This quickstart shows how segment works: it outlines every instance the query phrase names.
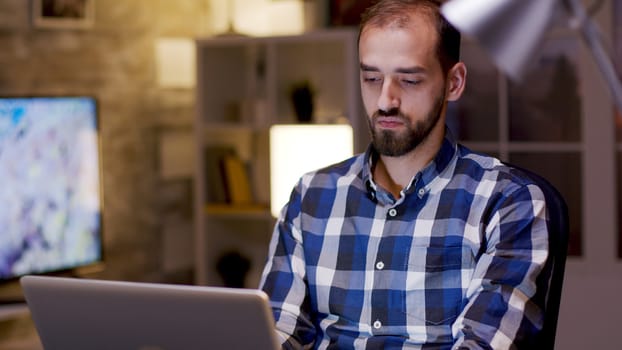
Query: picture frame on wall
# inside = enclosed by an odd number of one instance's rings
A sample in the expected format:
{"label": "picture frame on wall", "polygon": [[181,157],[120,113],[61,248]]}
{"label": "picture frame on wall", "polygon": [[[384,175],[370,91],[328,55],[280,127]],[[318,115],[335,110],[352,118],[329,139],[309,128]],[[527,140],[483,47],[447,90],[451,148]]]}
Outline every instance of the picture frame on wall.
{"label": "picture frame on wall", "polygon": [[38,28],[69,29],[86,29],[91,28],[94,24],[95,0],[32,0],[32,21],[34,26]]}

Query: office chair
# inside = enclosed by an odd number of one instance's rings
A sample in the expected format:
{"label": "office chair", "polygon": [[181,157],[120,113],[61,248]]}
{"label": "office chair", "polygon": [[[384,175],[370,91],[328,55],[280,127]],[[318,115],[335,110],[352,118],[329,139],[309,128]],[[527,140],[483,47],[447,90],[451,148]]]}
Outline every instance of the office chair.
{"label": "office chair", "polygon": [[526,175],[540,187],[544,194],[547,205],[548,216],[547,219],[547,226],[549,233],[549,257],[542,272],[537,281],[537,285],[546,285],[546,280],[549,280],[548,297],[544,291],[538,292],[534,298],[545,298],[545,308],[543,329],[536,343],[538,349],[554,349],[555,340],[562,290],[568,246],[569,232],[569,220],[567,204],[560,193],[552,184],[542,177],[524,168],[511,164],[505,164],[520,171]]}

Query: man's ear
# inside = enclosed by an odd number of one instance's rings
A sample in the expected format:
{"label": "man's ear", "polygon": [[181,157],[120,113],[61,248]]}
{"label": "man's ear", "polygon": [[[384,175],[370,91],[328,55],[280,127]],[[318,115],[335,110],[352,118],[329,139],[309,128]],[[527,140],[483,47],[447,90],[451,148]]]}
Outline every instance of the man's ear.
{"label": "man's ear", "polygon": [[447,97],[446,97],[448,101],[454,101],[458,100],[461,96],[465,88],[466,82],[467,72],[467,68],[463,62],[458,62],[448,71],[447,78]]}

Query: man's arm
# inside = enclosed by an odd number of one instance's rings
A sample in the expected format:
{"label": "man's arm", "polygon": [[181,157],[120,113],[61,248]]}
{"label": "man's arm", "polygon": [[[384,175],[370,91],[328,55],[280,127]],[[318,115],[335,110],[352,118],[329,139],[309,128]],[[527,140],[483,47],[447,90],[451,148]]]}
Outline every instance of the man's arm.
{"label": "man's arm", "polygon": [[468,303],[453,325],[452,332],[456,342],[453,349],[506,349],[532,345],[543,325],[544,309],[544,300],[536,300],[535,296],[538,289],[548,290],[548,281],[540,285],[536,283],[548,257],[548,232],[546,222],[546,205],[542,191],[535,185],[521,186],[498,200],[485,227],[486,248],[479,258],[466,294]]}
{"label": "man's arm", "polygon": [[288,206],[282,213],[275,227],[270,245],[269,258],[264,270],[260,286],[269,296],[275,319],[277,332],[285,349],[302,349],[312,347],[315,340],[315,328],[309,315],[310,303],[306,278],[304,253],[302,247],[302,236],[295,223],[299,221],[300,207],[300,192],[298,186],[292,194]]}

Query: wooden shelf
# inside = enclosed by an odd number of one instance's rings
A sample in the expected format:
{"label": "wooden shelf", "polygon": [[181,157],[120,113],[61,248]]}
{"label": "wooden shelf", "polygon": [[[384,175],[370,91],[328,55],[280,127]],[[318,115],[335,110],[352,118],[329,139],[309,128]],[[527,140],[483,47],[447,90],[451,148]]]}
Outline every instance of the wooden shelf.
{"label": "wooden shelf", "polygon": [[268,204],[259,204],[237,205],[228,204],[222,203],[224,204],[206,204],[204,213],[210,216],[233,217],[245,217],[268,218],[272,218],[270,212],[270,208]]}
{"label": "wooden shelf", "polygon": [[[222,282],[215,267],[217,259],[223,252],[233,250],[239,251],[251,259],[253,267],[248,276],[249,281],[257,281],[267,258],[269,240],[275,219],[270,212],[270,179],[269,130],[272,125],[296,123],[296,117],[289,92],[294,84],[308,80],[317,91],[314,103],[314,121],[319,123],[343,117],[354,127],[356,152],[364,150],[368,141],[367,125],[358,87],[359,71],[356,43],[357,29],[328,29],[302,35],[269,37],[207,38],[197,40],[197,75],[195,127],[195,151],[196,155],[194,180],[195,246],[195,280],[197,284],[218,285]],[[231,149],[244,164],[248,174],[252,197],[250,206],[220,203],[233,198],[221,195],[221,190],[230,184],[218,179],[222,177],[221,162]],[[247,203],[247,198],[243,198],[238,202]],[[241,190],[239,183],[234,189]],[[225,155],[217,154],[222,149]]]}

